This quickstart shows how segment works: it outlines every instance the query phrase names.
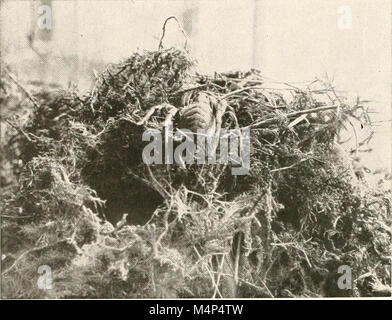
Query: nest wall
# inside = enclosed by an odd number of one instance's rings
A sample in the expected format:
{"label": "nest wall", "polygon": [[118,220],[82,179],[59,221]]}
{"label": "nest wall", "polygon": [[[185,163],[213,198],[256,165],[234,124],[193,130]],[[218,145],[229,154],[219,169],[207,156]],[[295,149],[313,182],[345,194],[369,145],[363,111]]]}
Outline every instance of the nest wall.
{"label": "nest wall", "polygon": [[[30,105],[27,115],[7,118],[7,134],[2,147],[6,155],[2,160],[2,173],[11,168],[13,177],[4,189],[2,207],[3,294],[7,297],[118,297],[304,297],[327,296],[375,296],[390,294],[387,286],[390,281],[390,192],[385,190],[370,188],[353,167],[350,154],[342,155],[335,143],[341,130],[352,121],[369,121],[365,105],[359,100],[352,106],[327,83],[316,81],[301,89],[285,83],[285,88],[271,89],[259,71],[231,72],[211,76],[194,74],[194,62],[187,53],[172,48],[136,53],[121,63],[109,65],[88,94],[81,96],[77,91],[41,92],[22,102]],[[250,128],[250,170],[248,175],[232,176],[232,164],[202,165],[146,165],[142,160],[142,152],[147,143],[142,140],[143,131],[151,128],[164,131],[162,124],[167,117],[167,109],[155,106],[172,105],[180,110],[173,118],[175,128],[180,125],[184,100],[206,94],[213,103],[225,103],[221,127],[227,129]],[[36,287],[36,270],[41,265],[51,266],[54,277],[52,290],[42,290]],[[340,290],[337,285],[341,264],[352,268],[354,282],[349,290]],[[12,86],[5,86],[3,102],[9,97]]]}

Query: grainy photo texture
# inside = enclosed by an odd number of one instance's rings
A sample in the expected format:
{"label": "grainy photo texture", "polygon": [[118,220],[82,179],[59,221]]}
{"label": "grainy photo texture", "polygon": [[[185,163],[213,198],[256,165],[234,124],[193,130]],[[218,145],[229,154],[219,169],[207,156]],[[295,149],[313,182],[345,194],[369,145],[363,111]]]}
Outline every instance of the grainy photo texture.
{"label": "grainy photo texture", "polygon": [[391,2],[387,0],[216,0],[208,1],[68,0],[0,1],[1,71],[0,81],[1,133],[0,149],[1,299],[133,298],[256,298],[391,297]]}

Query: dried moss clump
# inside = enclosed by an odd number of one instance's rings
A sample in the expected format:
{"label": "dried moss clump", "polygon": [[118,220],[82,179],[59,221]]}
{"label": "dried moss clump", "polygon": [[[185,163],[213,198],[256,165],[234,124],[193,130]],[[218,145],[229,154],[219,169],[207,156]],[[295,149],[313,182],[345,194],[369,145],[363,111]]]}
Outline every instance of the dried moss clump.
{"label": "dried moss clump", "polygon": [[[14,168],[15,174],[2,196],[2,290],[4,297],[109,298],[172,297],[300,297],[335,296],[375,296],[390,295],[390,192],[368,186],[365,174],[352,164],[352,156],[336,144],[341,132],[354,121],[369,122],[366,107],[360,100],[352,105],[328,83],[317,80],[302,88],[268,80],[258,71],[224,73],[207,76],[193,73],[194,62],[186,53],[173,48],[137,53],[121,63],[110,65],[100,76],[91,92],[82,97],[74,91],[52,93],[42,92],[29,98],[31,109],[26,117],[7,117],[7,137],[1,146],[8,156],[3,159],[2,174],[6,175],[6,168]],[[220,128],[229,129],[251,128],[250,170],[248,175],[232,176],[231,165],[146,165],[142,160],[142,151],[146,143],[140,138],[147,127],[161,130],[170,110],[167,106],[174,106],[179,112],[172,117],[175,127],[180,125],[184,103],[202,95],[208,96],[219,106],[225,105]],[[49,265],[53,276],[52,288],[47,290],[37,288],[38,266]],[[344,290],[338,288],[339,267],[345,265],[352,269],[352,287]],[[358,141],[358,148],[366,144]]]}

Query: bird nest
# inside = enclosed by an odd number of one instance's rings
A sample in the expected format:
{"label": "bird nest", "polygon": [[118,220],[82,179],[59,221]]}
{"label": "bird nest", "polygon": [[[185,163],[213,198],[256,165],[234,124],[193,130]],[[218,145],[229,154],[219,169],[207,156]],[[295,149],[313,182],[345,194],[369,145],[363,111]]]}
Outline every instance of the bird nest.
{"label": "bird nest", "polygon": [[[360,100],[352,105],[328,83],[317,80],[302,88],[266,78],[258,71],[217,73],[212,76],[194,73],[194,62],[185,51],[161,48],[157,51],[136,53],[122,63],[110,65],[98,78],[92,90],[82,97],[78,92],[42,93],[28,96],[29,113],[27,117],[15,116],[7,118],[7,138],[2,147],[8,154],[1,162],[14,168],[15,179],[5,190],[2,203],[3,295],[7,297],[118,297],[292,297],[384,295],[390,288],[389,250],[390,228],[390,192],[370,188],[352,165],[350,155],[342,155],[336,141],[342,129],[354,121],[369,122],[366,107]],[[226,131],[241,132],[249,129],[249,167],[245,174],[233,175],[234,162],[208,164],[196,162],[194,155],[181,163],[145,163],[142,153],[148,143],[142,139],[146,131],[153,130],[165,136],[169,122],[174,130],[188,127],[193,134],[198,129],[205,129],[213,135]],[[36,269],[42,265],[50,266],[53,276],[52,290],[42,290],[36,287]],[[339,268],[343,264],[351,267],[354,279],[351,287],[344,290],[338,288]],[[367,141],[356,141],[359,149]]]}

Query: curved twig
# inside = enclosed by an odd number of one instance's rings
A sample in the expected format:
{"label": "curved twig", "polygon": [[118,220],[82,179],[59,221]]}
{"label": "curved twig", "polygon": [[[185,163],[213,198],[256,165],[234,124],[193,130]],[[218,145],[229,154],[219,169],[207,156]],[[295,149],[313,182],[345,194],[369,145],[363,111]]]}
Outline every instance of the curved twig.
{"label": "curved twig", "polygon": [[179,30],[180,30],[184,37],[185,39],[184,48],[187,52],[188,37],[185,31],[182,26],[178,20],[175,16],[169,16],[164,22],[162,29],[162,34],[159,43],[158,50],[162,50],[163,48],[163,40],[165,36],[166,30],[166,25],[168,21],[172,19],[176,21],[178,25]]}

